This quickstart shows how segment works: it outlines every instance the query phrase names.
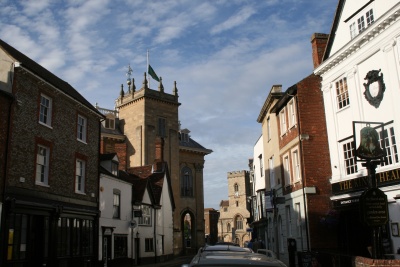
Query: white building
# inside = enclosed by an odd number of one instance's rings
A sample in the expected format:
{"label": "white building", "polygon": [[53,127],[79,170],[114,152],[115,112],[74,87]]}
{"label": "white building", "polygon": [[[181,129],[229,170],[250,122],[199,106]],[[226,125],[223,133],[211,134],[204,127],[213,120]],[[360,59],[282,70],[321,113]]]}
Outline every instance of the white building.
{"label": "white building", "polygon": [[252,194],[251,199],[252,203],[251,208],[252,208],[253,222],[252,224],[253,232],[252,238],[256,238],[266,244],[266,228],[267,224],[266,217],[265,192],[266,188],[265,184],[265,160],[263,155],[264,153],[263,136],[261,135],[254,146],[253,153],[252,180],[251,178]]}
{"label": "white building", "polygon": [[[339,232],[344,234],[339,235],[339,246],[344,254],[371,256],[367,249],[372,243],[370,229],[358,218],[365,215],[359,213],[359,198],[369,185],[367,169],[359,161],[355,162],[354,149],[361,145],[359,136],[361,128],[368,125],[360,122],[372,122],[371,127],[377,127],[379,123],[383,123],[383,128],[375,128],[380,136],[380,143],[386,154],[384,162],[377,166],[376,171],[377,186],[386,194],[388,202],[389,219],[387,224],[383,226],[381,243],[385,248],[383,254],[394,254],[400,246],[400,239],[395,231],[400,223],[400,203],[396,203],[395,197],[400,194],[400,165],[396,138],[400,137],[400,108],[398,102],[400,98],[400,2],[396,0],[369,0],[347,1],[340,0],[339,2],[322,64],[314,70],[316,74],[321,76],[330,151],[332,175],[331,182],[333,195],[331,199],[336,210],[340,211]],[[353,124],[355,128],[353,135]]]}
{"label": "white building", "polygon": [[101,214],[99,232],[99,261],[111,261],[115,264],[132,263],[137,264],[161,262],[173,257],[173,218],[174,202],[167,164],[158,160],[152,165],[130,168],[129,172],[119,171],[115,165],[118,161],[115,154],[102,155],[100,185],[100,206]]}

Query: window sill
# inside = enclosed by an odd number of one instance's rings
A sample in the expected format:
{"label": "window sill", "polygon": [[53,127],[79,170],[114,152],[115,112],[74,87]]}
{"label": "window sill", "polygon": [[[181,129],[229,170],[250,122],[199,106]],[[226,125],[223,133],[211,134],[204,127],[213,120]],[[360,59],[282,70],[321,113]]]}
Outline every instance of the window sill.
{"label": "window sill", "polygon": [[86,195],[86,193],[79,191],[75,191],[76,194],[85,195]]}
{"label": "window sill", "polygon": [[35,181],[35,185],[36,185],[44,187],[50,187],[47,183],[43,183],[41,182]]}
{"label": "window sill", "polygon": [[77,142],[78,141],[86,145],[87,145],[87,142],[83,140],[77,138]]}
{"label": "window sill", "polygon": [[46,127],[50,129],[54,129],[53,128],[51,125],[44,123],[40,121],[39,120],[39,124]]}

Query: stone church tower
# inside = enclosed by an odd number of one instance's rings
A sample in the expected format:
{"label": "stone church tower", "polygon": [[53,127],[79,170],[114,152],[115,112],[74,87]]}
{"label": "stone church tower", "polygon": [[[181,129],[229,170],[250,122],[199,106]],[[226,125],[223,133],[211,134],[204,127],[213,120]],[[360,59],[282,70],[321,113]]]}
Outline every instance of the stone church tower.
{"label": "stone church tower", "polygon": [[203,176],[204,156],[212,152],[212,151],[203,147],[190,138],[188,129],[181,130],[178,115],[178,109],[180,105],[178,101],[178,92],[175,81],[172,94],[166,93],[163,86],[161,76],[158,90],[149,89],[146,74],[144,72],[144,80],[141,88],[137,91],[133,80],[128,79],[128,89],[126,93],[121,86],[121,91],[116,103],[119,128],[125,138],[115,135],[111,138],[102,140],[103,145],[115,141],[114,150],[122,149],[126,152],[126,156],[121,158],[126,161],[125,169],[152,164],[155,159],[155,146],[157,138],[161,137],[164,141],[163,153],[162,158],[167,162],[170,173],[171,181],[175,204],[174,219],[174,241],[173,246],[175,255],[182,254],[193,251],[204,245],[204,213]]}

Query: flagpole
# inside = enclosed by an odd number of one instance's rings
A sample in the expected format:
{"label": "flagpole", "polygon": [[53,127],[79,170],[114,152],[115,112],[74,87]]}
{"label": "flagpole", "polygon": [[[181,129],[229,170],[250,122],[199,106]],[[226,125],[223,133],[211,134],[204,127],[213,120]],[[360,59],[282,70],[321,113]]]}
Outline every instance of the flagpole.
{"label": "flagpole", "polygon": [[148,88],[150,88],[150,80],[148,76],[149,62],[149,49],[147,49],[147,69],[146,67],[147,77],[146,75],[148,83]]}

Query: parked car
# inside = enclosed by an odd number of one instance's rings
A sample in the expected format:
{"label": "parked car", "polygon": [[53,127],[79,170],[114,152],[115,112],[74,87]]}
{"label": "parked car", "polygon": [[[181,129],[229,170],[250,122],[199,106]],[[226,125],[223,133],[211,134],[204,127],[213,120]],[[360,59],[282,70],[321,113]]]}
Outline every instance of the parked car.
{"label": "parked car", "polygon": [[198,253],[192,260],[189,264],[182,265],[182,267],[196,267],[219,266],[246,267],[250,265],[253,266],[285,267],[288,267],[283,263],[276,259],[268,257],[266,255],[255,253],[247,248],[243,248],[235,246],[229,245],[217,245],[213,246],[209,246],[199,249]]}
{"label": "parked car", "polygon": [[228,245],[235,246],[239,246],[239,244],[231,242],[218,242],[214,245]]}
{"label": "parked car", "polygon": [[263,254],[267,256],[268,257],[275,259],[277,259],[277,258],[274,252],[270,250],[264,249],[258,249],[256,253]]}

